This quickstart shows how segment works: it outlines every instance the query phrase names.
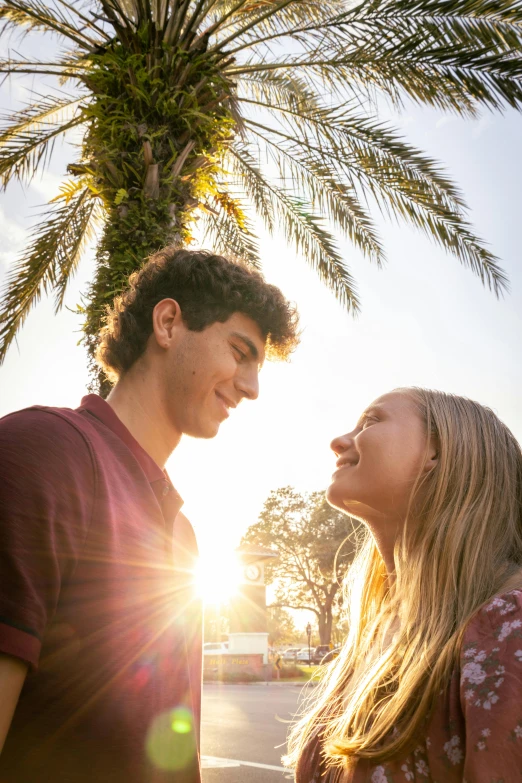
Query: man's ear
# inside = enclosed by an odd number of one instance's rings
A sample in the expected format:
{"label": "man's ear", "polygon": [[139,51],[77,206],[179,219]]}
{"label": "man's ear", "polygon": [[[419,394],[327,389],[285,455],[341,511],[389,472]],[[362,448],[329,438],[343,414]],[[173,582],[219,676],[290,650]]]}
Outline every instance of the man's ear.
{"label": "man's ear", "polygon": [[439,455],[439,446],[438,439],[433,433],[430,438],[427,457],[423,469],[425,473],[429,473],[435,468],[438,463]]}
{"label": "man's ear", "polygon": [[162,348],[167,349],[176,337],[179,327],[183,325],[183,320],[180,305],[173,299],[167,298],[160,301],[155,307],[152,314],[153,328],[153,333],[157,343]]}

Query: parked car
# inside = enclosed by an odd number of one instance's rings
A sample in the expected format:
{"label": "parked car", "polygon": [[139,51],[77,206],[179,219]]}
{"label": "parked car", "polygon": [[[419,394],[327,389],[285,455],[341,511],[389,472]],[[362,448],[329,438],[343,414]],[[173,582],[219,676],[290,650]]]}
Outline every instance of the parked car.
{"label": "parked car", "polygon": [[330,662],[336,658],[340,653],[341,649],[340,647],[336,647],[336,648],[330,650],[326,654],[321,660],[321,664],[325,664]]}
{"label": "parked car", "polygon": [[330,645],[318,645],[313,651],[313,663],[317,664],[321,664],[324,658],[332,649]]}
{"label": "parked car", "polygon": [[282,657],[283,661],[288,662],[295,662],[296,658],[298,652],[302,649],[298,647],[292,647],[294,648],[289,648],[283,652]]}
{"label": "parked car", "polygon": [[223,642],[221,643],[205,643],[203,646],[203,655],[217,655],[229,652],[228,651],[228,642]]}
{"label": "parked car", "polygon": [[309,649],[308,647],[304,647],[298,652],[296,656],[296,663],[304,663],[308,664],[309,662],[313,662],[313,649]]}

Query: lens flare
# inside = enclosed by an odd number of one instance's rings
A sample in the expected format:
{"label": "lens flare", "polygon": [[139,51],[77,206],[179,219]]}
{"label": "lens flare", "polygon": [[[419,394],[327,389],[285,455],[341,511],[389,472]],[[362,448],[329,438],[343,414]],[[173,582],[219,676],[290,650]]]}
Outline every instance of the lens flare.
{"label": "lens flare", "polygon": [[159,715],[154,719],[147,734],[146,745],[146,751],[149,759],[156,768],[167,771],[178,771],[191,769],[195,762],[197,754],[193,716],[191,711],[185,707],[180,706]]}
{"label": "lens flare", "polygon": [[172,720],[171,727],[173,732],[180,734],[186,734],[192,731],[192,714],[189,709],[179,708],[172,712]]}

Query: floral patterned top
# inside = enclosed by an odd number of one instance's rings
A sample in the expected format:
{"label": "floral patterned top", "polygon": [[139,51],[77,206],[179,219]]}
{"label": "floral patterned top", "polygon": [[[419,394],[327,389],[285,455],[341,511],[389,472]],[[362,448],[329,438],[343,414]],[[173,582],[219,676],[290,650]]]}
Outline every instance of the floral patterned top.
{"label": "floral patterned top", "polygon": [[342,783],[516,783],[522,781],[522,591],[514,590],[492,600],[479,610],[466,629],[459,664],[455,669],[447,691],[442,693],[424,740],[410,756],[399,761],[376,766],[360,761],[352,772],[342,777]]}

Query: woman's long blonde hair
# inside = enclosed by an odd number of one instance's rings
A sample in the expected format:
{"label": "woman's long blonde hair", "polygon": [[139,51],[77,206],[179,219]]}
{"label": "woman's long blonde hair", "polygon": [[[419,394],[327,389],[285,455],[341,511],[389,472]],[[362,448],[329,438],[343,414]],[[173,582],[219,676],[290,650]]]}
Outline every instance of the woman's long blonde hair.
{"label": "woman's long blonde hair", "polygon": [[426,422],[427,450],[430,434],[437,439],[438,465],[414,487],[404,532],[395,548],[396,580],[393,590],[389,590],[385,566],[372,537],[368,534],[347,576],[345,605],[347,609],[348,637],[341,653],[307,704],[307,712],[292,729],[286,763],[296,767],[297,783],[310,783],[316,768],[320,744],[323,764],[343,767],[361,757],[379,763],[408,754],[422,733],[441,689],[447,687],[458,656],[465,626],[477,610],[494,595],[522,584],[522,450],[511,432],[491,410],[471,400],[442,392],[415,388],[401,390],[416,402]]}

